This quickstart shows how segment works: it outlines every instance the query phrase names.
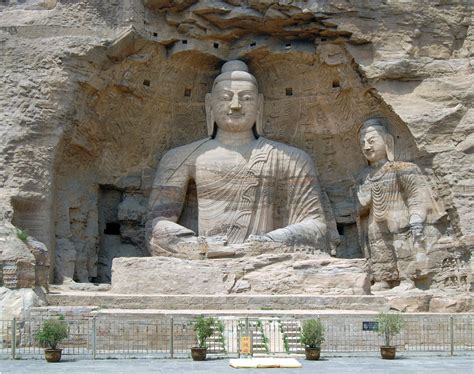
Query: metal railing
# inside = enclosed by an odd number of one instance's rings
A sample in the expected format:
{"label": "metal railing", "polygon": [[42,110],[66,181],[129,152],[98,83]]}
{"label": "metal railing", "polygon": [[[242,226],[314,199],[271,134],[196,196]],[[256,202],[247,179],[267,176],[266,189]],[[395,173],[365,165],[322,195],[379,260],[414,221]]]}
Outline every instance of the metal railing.
{"label": "metal railing", "polygon": [[[108,317],[66,318],[69,335],[61,344],[65,356],[71,355],[78,358],[170,358],[189,357],[191,347],[197,344],[194,328],[194,318],[178,316],[169,317],[162,316],[155,319],[123,319]],[[300,330],[303,320],[311,317],[306,316],[287,317],[219,317],[225,327],[223,333],[214,335],[207,341],[209,354],[230,357],[240,356],[240,340],[242,336],[250,336],[252,355],[297,355],[305,352],[300,340]],[[404,327],[401,333],[395,336],[394,343],[399,351],[407,353],[426,352],[444,353],[448,355],[474,354],[474,315],[429,315],[403,314]],[[375,331],[363,331],[362,322],[375,320],[375,315],[316,315],[311,318],[320,318],[325,330],[325,340],[321,350],[326,355],[346,353],[377,352],[384,341]],[[35,319],[0,321],[0,358],[23,358],[43,356],[43,350],[34,339],[34,335],[41,326],[42,318]]]}

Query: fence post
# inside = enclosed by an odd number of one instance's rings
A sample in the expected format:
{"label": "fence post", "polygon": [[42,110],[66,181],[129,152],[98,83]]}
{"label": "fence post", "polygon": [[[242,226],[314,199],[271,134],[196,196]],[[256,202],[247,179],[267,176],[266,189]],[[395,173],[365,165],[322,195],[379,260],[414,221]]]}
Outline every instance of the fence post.
{"label": "fence post", "polygon": [[96,357],[96,316],[93,316],[92,319],[92,357],[95,361]]}
{"label": "fence post", "polygon": [[172,316],[170,319],[170,357],[173,358],[174,358],[174,319]]}
{"label": "fence post", "polygon": [[12,321],[12,329],[11,327],[12,333],[12,337],[11,341],[12,349],[11,353],[12,355],[12,359],[16,359],[16,318],[14,317]]}
{"label": "fence post", "polygon": [[245,322],[246,333],[248,337],[249,335],[250,347],[250,356],[254,357],[253,356],[253,335],[251,331],[250,332],[250,328],[249,319],[247,315]]}
{"label": "fence post", "polygon": [[454,318],[452,315],[449,317],[450,341],[450,355],[453,356],[454,354]]}

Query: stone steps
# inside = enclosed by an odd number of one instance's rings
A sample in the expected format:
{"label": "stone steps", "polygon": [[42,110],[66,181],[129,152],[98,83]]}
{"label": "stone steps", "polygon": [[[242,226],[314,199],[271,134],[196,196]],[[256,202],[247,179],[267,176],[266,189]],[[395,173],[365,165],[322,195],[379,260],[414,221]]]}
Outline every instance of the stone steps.
{"label": "stone steps", "polygon": [[301,321],[281,321],[280,326],[282,333],[286,335],[288,343],[289,352],[296,353],[304,353],[304,349],[301,343],[300,333],[301,325]]}

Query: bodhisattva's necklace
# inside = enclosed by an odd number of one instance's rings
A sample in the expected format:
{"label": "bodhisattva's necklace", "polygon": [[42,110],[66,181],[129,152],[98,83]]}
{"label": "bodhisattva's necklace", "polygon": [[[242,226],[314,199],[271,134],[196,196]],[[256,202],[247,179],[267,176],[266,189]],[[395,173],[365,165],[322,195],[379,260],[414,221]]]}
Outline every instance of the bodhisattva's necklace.
{"label": "bodhisattva's necklace", "polygon": [[370,172],[367,178],[369,182],[375,182],[381,179],[390,168],[392,164],[392,163],[388,161],[378,169]]}

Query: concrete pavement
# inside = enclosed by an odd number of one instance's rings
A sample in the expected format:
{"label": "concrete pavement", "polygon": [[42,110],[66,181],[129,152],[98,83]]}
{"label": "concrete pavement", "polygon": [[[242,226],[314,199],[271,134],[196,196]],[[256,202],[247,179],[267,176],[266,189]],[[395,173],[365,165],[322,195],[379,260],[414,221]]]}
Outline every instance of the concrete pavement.
{"label": "concrete pavement", "polygon": [[287,373],[296,374],[323,373],[340,374],[344,373],[359,374],[402,374],[406,373],[427,374],[444,374],[448,373],[465,374],[474,374],[474,356],[466,356],[454,357],[429,355],[431,356],[403,356],[394,360],[383,360],[376,356],[358,357],[328,357],[316,362],[312,362],[302,359],[298,359],[304,366],[300,369],[234,369],[229,366],[229,359],[216,359],[203,362],[194,362],[188,359],[139,359],[117,360],[112,359],[104,360],[77,360],[67,357],[59,363],[47,363],[42,360],[0,360],[0,374],[38,373],[45,374],[77,374],[81,373],[90,374],[97,373],[106,374],[129,373],[137,374],[146,373],[235,373],[282,374]]}

